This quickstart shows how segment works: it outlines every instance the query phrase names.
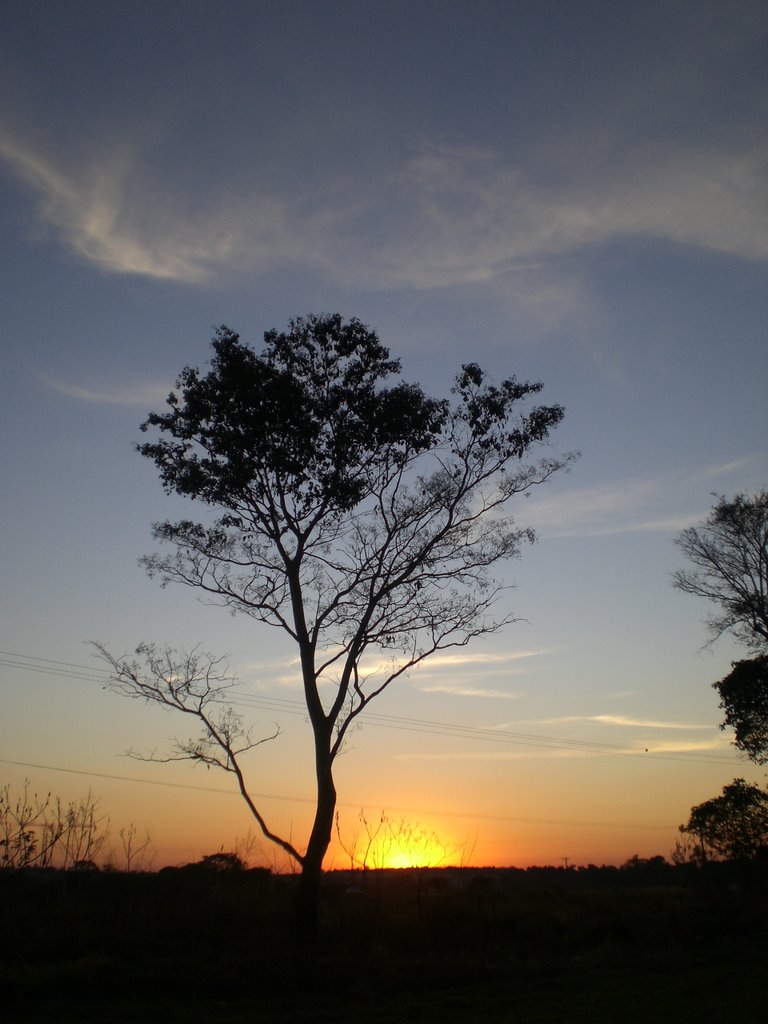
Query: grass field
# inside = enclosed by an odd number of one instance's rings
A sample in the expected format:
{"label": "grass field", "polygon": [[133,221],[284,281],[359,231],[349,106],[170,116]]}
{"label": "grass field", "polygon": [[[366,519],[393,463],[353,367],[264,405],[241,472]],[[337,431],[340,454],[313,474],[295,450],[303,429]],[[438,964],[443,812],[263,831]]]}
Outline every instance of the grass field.
{"label": "grass field", "polygon": [[15,1022],[222,1022],[474,1022],[558,1022],[562,1024],[755,1021],[764,1019],[768,1002],[768,871],[765,866],[747,872],[730,865],[712,865],[705,870],[654,864],[634,868],[428,871],[333,873],[325,881],[322,940],[312,949],[296,941],[291,925],[293,879],[252,872],[163,872],[156,874],[0,871],[0,1018]]}

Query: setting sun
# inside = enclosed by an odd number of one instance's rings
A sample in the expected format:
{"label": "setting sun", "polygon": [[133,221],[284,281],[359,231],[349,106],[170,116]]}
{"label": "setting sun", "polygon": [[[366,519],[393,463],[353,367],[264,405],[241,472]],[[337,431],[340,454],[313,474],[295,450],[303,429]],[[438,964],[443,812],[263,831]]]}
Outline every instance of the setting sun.
{"label": "setting sun", "polygon": [[385,855],[383,867],[393,869],[423,868],[427,867],[446,866],[446,851],[436,843],[423,846],[416,845],[403,848],[398,848]]}
{"label": "setting sun", "polygon": [[393,819],[384,814],[370,819],[361,810],[353,828],[348,821],[337,820],[335,845],[342,850],[352,869],[400,869],[466,866],[475,850],[465,842],[460,842],[418,823],[413,823],[406,819]]}

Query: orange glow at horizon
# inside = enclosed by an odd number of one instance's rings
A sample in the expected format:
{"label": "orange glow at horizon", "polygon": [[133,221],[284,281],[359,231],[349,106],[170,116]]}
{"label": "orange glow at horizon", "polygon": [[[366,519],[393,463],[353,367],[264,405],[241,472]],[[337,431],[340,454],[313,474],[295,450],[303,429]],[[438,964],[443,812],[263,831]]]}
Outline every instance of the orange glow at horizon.
{"label": "orange glow at horizon", "polygon": [[[345,763],[339,786],[342,794],[371,792],[376,804],[340,803],[340,835],[335,832],[324,866],[329,871],[367,868],[515,867],[603,864],[621,865],[635,855],[669,857],[688,808],[722,786],[723,766],[687,765],[670,780],[665,761],[637,759],[606,763],[605,758],[574,758],[564,774],[561,759],[535,762],[535,771],[526,761],[515,762],[514,772],[497,770],[493,786],[464,765],[448,786],[442,766],[439,777],[424,772],[410,781],[398,775],[399,762],[390,758],[386,779],[350,769],[363,761],[362,753]],[[227,780],[204,776],[185,765],[122,769],[136,778],[109,777],[115,766],[104,762],[105,774],[93,779],[26,766],[5,766],[4,780],[15,794],[29,777],[33,792],[52,793],[64,802],[80,799],[90,788],[111,825],[106,849],[113,849],[120,863],[120,829],[134,823],[140,837],[151,832],[153,868],[191,863],[217,851],[244,851],[250,836],[248,863],[283,874],[298,868],[261,836],[235,788],[227,788]],[[262,807],[274,832],[292,837],[300,851],[312,826],[312,796],[303,797],[301,778],[283,774],[276,794],[262,797]]]}
{"label": "orange glow at horizon", "polygon": [[413,846],[396,849],[387,853],[383,860],[382,867],[391,869],[412,868],[423,868],[457,866],[460,858],[447,857],[444,849],[439,843],[432,843],[422,846],[417,844]]}

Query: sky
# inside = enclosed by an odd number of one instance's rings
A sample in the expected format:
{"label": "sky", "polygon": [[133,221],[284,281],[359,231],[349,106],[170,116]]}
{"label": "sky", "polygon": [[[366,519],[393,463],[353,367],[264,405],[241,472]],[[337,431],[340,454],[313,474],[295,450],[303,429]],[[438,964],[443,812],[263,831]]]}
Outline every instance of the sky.
{"label": "sky", "polygon": [[[252,827],[228,777],[189,766],[127,759],[127,749],[162,753],[187,724],[110,692],[89,640],[129,653],[141,640],[226,654],[241,684],[237,706],[258,729],[282,733],[248,758],[248,778],[272,827],[300,845],[308,833],[313,794],[310,739],[291,642],[177,588],[160,589],[137,563],[152,548],[151,523],[195,511],[164,492],[151,465],[134,451],[146,413],[160,407],[184,365],[205,367],[214,328],[225,323],[260,350],[264,332],[309,312],[338,312],[363,319],[402,362],[404,376],[442,397],[462,362],[478,361],[496,381],[510,375],[544,382],[544,399],[567,408],[553,447],[582,452],[574,466],[510,510],[539,540],[499,573],[515,589],[503,600],[519,622],[459,653],[441,655],[381,696],[348,743],[337,769],[342,839],[351,845],[360,811],[439,838],[441,848],[477,865],[621,863],[633,855],[668,855],[691,806],[715,796],[737,775],[762,783],[765,774],[735,753],[711,687],[744,652],[727,638],[705,649],[707,605],[672,588],[670,575],[685,564],[674,542],[681,529],[704,519],[716,496],[758,491],[768,483],[766,384],[768,379],[767,10],[759,0],[616,3],[521,0],[134,1],[129,4],[6,0],[0,44],[0,261],[2,267],[0,701],[0,782],[75,799],[91,789],[117,830],[130,822],[151,832],[156,864],[182,863],[242,841]],[[326,865],[344,867],[346,854],[334,843]],[[279,866],[266,846],[254,854]]]}

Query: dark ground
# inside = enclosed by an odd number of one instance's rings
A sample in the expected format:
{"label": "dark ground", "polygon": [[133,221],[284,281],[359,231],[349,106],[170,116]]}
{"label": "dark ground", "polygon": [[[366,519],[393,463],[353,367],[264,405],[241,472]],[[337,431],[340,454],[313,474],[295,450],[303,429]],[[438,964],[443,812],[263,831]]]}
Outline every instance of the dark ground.
{"label": "dark ground", "polygon": [[334,873],[327,877],[321,941],[312,949],[297,942],[291,926],[292,880],[255,872],[176,871],[153,874],[0,871],[0,1017],[9,1022],[113,1022],[117,1024],[275,1022],[418,1022],[449,1024],[461,1022],[675,1024],[767,1019],[768,991],[768,866],[710,865],[706,870],[652,864],[620,869],[542,869]]}

